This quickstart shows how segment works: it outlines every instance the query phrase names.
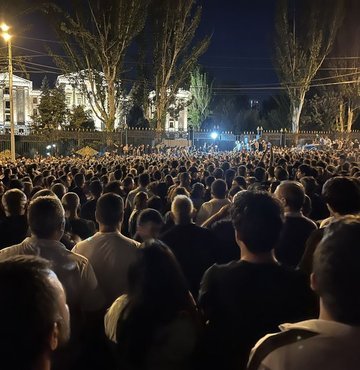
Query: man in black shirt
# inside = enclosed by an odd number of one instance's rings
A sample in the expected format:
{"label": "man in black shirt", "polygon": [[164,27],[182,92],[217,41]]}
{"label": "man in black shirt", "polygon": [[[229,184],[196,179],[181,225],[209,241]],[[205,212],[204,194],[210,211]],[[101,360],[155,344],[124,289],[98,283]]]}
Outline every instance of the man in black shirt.
{"label": "man in black shirt", "polygon": [[211,231],[197,226],[192,222],[193,206],[191,199],[184,195],[177,195],[173,201],[171,210],[175,225],[168,231],[159,238],[173,251],[188,281],[190,290],[196,300],[200,284],[201,279],[205,271],[217,261],[216,244],[216,239]]}
{"label": "man in black shirt", "polygon": [[305,192],[303,186],[299,183],[295,181],[283,181],[277,188],[274,195],[283,203],[284,209],[284,223],[280,238],[275,249],[275,255],[278,261],[287,266],[295,268],[299,263],[304,253],[306,243],[312,232],[317,229],[317,225],[311,220],[305,217],[302,213],[302,209],[305,199]]}
{"label": "man in black shirt", "polygon": [[199,304],[203,311],[208,324],[207,328],[205,348],[205,358],[209,361],[208,368],[234,369],[244,369],[251,348],[263,334],[277,329],[280,323],[304,319],[312,312],[314,299],[306,280],[296,272],[279,265],[273,255],[273,250],[278,240],[282,227],[282,209],[280,203],[268,193],[243,191],[237,196],[232,211],[232,218],[235,229],[236,239],[241,251],[241,260],[225,265],[211,267],[205,274],[202,281],[199,298]]}
{"label": "man in black shirt", "polygon": [[23,240],[24,240],[28,233],[28,224],[26,215],[26,211],[27,197],[21,190],[15,189],[8,190],[3,196],[2,199],[3,210],[4,209],[6,217],[0,222],[0,249],[2,249],[21,242]]}

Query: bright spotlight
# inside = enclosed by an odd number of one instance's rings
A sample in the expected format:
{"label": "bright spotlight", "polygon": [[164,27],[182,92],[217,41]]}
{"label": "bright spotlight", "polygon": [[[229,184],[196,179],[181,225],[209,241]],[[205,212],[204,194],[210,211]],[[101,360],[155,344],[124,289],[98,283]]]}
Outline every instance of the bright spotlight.
{"label": "bright spotlight", "polygon": [[1,31],[5,32],[9,31],[10,27],[6,24],[4,23],[3,22],[0,26]]}
{"label": "bright spotlight", "polygon": [[218,133],[216,132],[212,132],[211,134],[211,138],[214,140],[216,140],[218,137]]}
{"label": "bright spotlight", "polygon": [[51,150],[51,145],[49,145],[45,148],[49,150],[50,148]]}

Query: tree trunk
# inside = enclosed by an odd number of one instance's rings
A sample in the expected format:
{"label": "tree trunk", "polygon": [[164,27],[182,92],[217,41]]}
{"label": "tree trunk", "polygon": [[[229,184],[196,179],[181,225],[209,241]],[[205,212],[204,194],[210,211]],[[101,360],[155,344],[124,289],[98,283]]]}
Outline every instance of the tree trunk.
{"label": "tree trunk", "polygon": [[291,105],[292,128],[292,132],[298,134],[300,130],[300,119],[301,113],[303,106],[305,97],[303,94],[298,101],[294,101]]}
{"label": "tree trunk", "polygon": [[353,109],[352,111],[351,106],[350,103],[348,107],[347,118],[347,132],[350,133],[352,131],[352,127],[354,114]]}
{"label": "tree trunk", "polygon": [[344,107],[342,102],[339,107],[339,131],[343,133],[344,131]]}

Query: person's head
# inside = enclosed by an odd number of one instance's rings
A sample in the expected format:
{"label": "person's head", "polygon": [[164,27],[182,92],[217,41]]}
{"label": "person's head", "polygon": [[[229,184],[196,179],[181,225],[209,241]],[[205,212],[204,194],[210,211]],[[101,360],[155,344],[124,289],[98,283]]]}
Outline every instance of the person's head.
{"label": "person's head", "polygon": [[177,195],[172,202],[171,209],[171,211],[175,224],[184,224],[189,223],[191,222],[194,210],[193,204],[191,200],[188,196],[184,195]]}
{"label": "person's head", "polygon": [[190,174],[188,172],[184,172],[180,174],[179,178],[180,182],[180,186],[187,187],[190,185]]}
{"label": "person's head", "polygon": [[141,210],[146,208],[147,206],[148,197],[147,193],[143,192],[139,192],[135,195],[134,200],[134,208],[138,210]]}
{"label": "person's head", "polygon": [[321,301],[321,311],[325,310],[327,315],[333,320],[349,325],[360,326],[360,271],[359,267],[360,253],[359,243],[360,237],[360,217],[348,216],[340,219],[330,224],[325,230],[324,236],[316,250],[314,255],[312,281],[312,287],[320,297]]}
{"label": "person's head", "polygon": [[40,258],[29,256],[19,256],[0,261],[0,294],[1,298],[0,313],[0,355],[2,368],[22,370],[33,369],[45,369],[50,362],[51,353],[61,345],[68,341],[70,334],[69,314],[63,288],[57,277],[51,270],[48,262]]}
{"label": "person's head", "polygon": [[18,179],[12,179],[9,184],[9,189],[18,189],[22,191],[24,190],[24,186],[22,182]]}
{"label": "person's head", "polygon": [[98,200],[96,206],[96,213],[95,211],[96,220],[100,226],[100,230],[103,229],[104,231],[109,230],[109,231],[120,230],[123,219],[124,208],[123,199],[118,195],[113,193],[109,193],[101,196]]}
{"label": "person's head", "polygon": [[52,184],[51,191],[61,200],[66,193],[66,190],[65,186],[61,183],[55,183],[53,186]]}
{"label": "person's head", "polygon": [[134,181],[132,177],[126,177],[123,181],[123,187],[125,192],[127,193],[134,189]]}
{"label": "person's head", "polygon": [[116,180],[114,181],[108,182],[104,188],[104,194],[109,193],[113,193],[117,194],[121,196],[122,195],[121,182]]}
{"label": "person's head", "polygon": [[84,186],[85,182],[85,176],[81,173],[77,173],[74,177],[74,181],[76,186],[80,188],[82,188]]}
{"label": "person's head", "polygon": [[261,183],[266,181],[266,170],[262,167],[256,167],[254,172],[254,176],[256,179],[256,181]]}
{"label": "person's head", "polygon": [[147,202],[147,208],[150,208],[156,210],[160,212],[162,211],[164,205],[162,199],[158,196],[153,196],[149,198]]}
{"label": "person's head", "polygon": [[205,191],[205,187],[202,183],[196,182],[192,187],[191,195],[192,199],[202,199],[204,196]]}
{"label": "person's head", "polygon": [[64,195],[61,201],[65,211],[67,217],[74,218],[77,214],[78,211],[80,207],[80,201],[79,197],[76,193],[70,192]]}
{"label": "person's head", "polygon": [[162,228],[164,224],[163,218],[159,212],[153,209],[148,208],[141,211],[137,219],[137,225],[136,230],[139,237],[144,241],[151,239],[158,239],[160,235]]}
{"label": "person's head", "polygon": [[140,186],[144,188],[146,188],[150,183],[150,177],[148,173],[144,173],[140,174],[138,181],[139,185]]}
{"label": "person's head", "polygon": [[2,198],[2,205],[4,210],[7,217],[24,215],[26,210],[27,198],[25,194],[20,190],[16,189],[13,189],[6,191]]}
{"label": "person's head", "polygon": [[299,180],[303,177],[308,176],[312,176],[313,174],[312,168],[307,164],[301,164],[298,168],[296,175],[297,179]]}
{"label": "person's head", "polygon": [[300,212],[304,204],[305,200],[305,192],[303,187],[301,183],[294,181],[283,181],[277,188],[274,194],[282,203],[286,211],[291,212]]}
{"label": "person's head", "polygon": [[130,303],[134,308],[143,309],[149,314],[155,315],[164,319],[168,319],[167,315],[172,315],[187,308],[190,304],[187,284],[178,262],[168,247],[160,241],[152,239],[142,244],[141,248],[137,249],[137,258],[135,263],[129,268],[128,277],[129,284],[128,289],[128,298]]}
{"label": "person's head", "polygon": [[94,199],[98,199],[101,196],[102,192],[102,185],[100,181],[98,180],[93,180],[89,185],[89,191]]}
{"label": "person's head", "polygon": [[[30,181],[25,181],[23,182],[24,188],[23,190],[27,197],[28,198],[30,198],[30,195],[33,188],[32,182]],[[1,195],[1,191],[0,193]]]}
{"label": "person's head", "polygon": [[360,212],[360,189],[356,182],[349,178],[345,177],[335,177],[328,180],[323,186],[322,195],[331,213],[341,215],[356,214]]}
{"label": "person's head", "polygon": [[218,199],[225,199],[227,192],[227,185],[225,181],[221,179],[218,179],[214,181],[211,186],[211,193],[213,198]]}
{"label": "person's head", "polygon": [[281,181],[285,181],[289,179],[289,175],[287,171],[282,167],[278,166],[279,167],[276,167],[274,171],[274,175],[276,179],[276,180]]}
{"label": "person's head", "polygon": [[232,209],[232,219],[235,230],[237,243],[241,248],[245,247],[250,252],[254,255],[271,252],[275,246],[279,238],[282,227],[282,208],[280,202],[268,193],[264,192],[241,191],[235,197]]}
{"label": "person's head", "polygon": [[114,176],[115,180],[120,181],[122,178],[122,170],[120,169],[116,169],[114,172]]}
{"label": "person's head", "polygon": [[28,221],[31,233],[34,236],[41,239],[60,240],[63,235],[65,224],[65,213],[62,205],[59,199],[55,196],[45,196],[43,197],[39,197],[31,201],[28,212]]}
{"label": "person's head", "polygon": [[[33,194],[31,199],[34,200],[39,197],[51,196],[52,197],[56,196],[56,194],[52,191],[49,189],[40,189]],[[34,189],[36,189],[35,187]]]}

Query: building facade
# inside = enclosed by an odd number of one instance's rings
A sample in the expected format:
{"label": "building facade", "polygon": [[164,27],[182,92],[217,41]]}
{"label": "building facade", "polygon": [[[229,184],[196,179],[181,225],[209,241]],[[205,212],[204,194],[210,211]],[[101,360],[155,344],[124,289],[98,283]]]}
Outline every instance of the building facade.
{"label": "building facade", "polygon": [[[32,120],[32,116],[38,113],[38,106],[40,102],[41,91],[33,89],[33,82],[15,75],[13,77],[13,88],[14,112],[15,134],[20,135],[25,135],[29,133]],[[0,133],[8,133],[10,130],[10,105],[9,82],[9,77],[8,73],[0,73]]]}
{"label": "building facade", "polygon": [[[14,111],[15,135],[26,135],[30,133],[30,129],[33,121],[32,116],[38,114],[38,109],[41,99],[41,91],[33,88],[33,82],[15,75],[14,74],[13,79]],[[67,109],[71,111],[74,107],[81,106],[88,112],[95,124],[95,129],[100,131],[104,129],[104,125],[100,118],[100,113],[96,109],[95,105],[90,103],[88,95],[83,90],[75,86],[73,82],[74,78],[70,75],[61,75],[57,77],[56,86],[60,87],[64,90]],[[165,130],[171,132],[186,132],[188,128],[188,103],[191,97],[190,92],[185,90],[179,90],[175,104],[171,106],[167,115],[165,125]],[[10,130],[10,106],[9,83],[9,77],[8,73],[0,73],[0,133],[8,133]],[[115,123],[115,128],[123,127],[126,123],[126,115],[120,106]],[[151,92],[149,98],[151,103],[147,115],[149,119],[154,119],[156,110],[154,102],[155,92]],[[122,107],[129,106],[129,98],[124,96]],[[86,86],[86,90],[90,91],[90,86]]]}
{"label": "building facade", "polygon": [[[191,98],[191,92],[181,89],[177,93],[175,104],[171,105],[166,117],[165,126],[165,131],[174,132],[183,132],[188,130],[188,104]],[[155,101],[155,92],[153,91],[149,94],[150,103],[148,115],[150,120],[154,119],[156,110]]]}

